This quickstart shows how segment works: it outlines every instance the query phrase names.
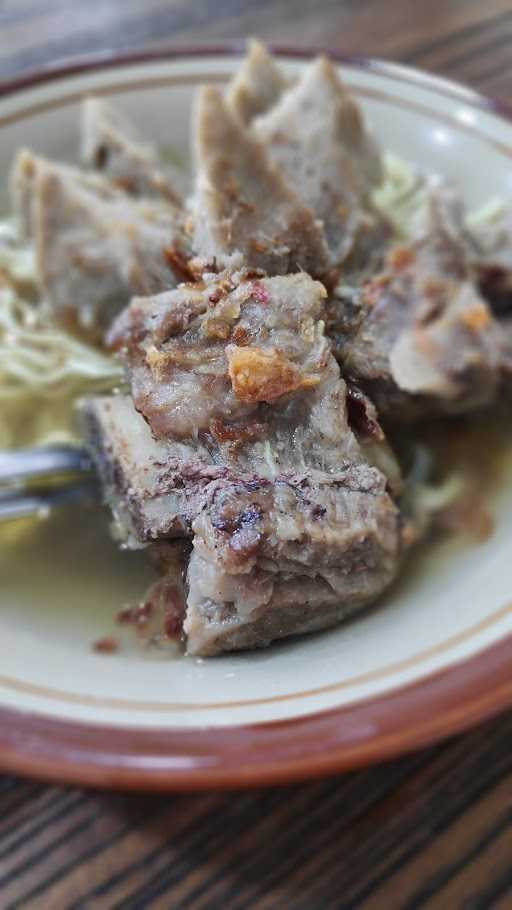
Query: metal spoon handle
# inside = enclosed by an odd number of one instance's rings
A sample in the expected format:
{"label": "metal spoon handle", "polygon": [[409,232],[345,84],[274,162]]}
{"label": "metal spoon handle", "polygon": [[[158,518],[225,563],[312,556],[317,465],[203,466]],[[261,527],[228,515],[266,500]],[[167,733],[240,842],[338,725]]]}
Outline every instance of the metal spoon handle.
{"label": "metal spoon handle", "polygon": [[58,445],[0,452],[0,486],[13,486],[23,484],[29,485],[31,481],[58,479],[62,476],[63,482],[69,482],[69,475],[80,475],[92,473],[93,467],[87,452],[83,448],[66,445]]}
{"label": "metal spoon handle", "polygon": [[26,492],[22,490],[16,492],[0,493],[0,523],[6,521],[34,516],[34,517],[45,518],[56,508],[64,505],[82,501],[94,501],[98,496],[98,488],[94,481],[86,481],[81,483],[76,483],[63,488],[45,490],[35,493]]}
{"label": "metal spoon handle", "polygon": [[78,446],[55,445],[49,446],[0,452],[0,522],[26,517],[44,517],[55,508],[70,503],[98,498],[99,489],[95,477],[92,463],[86,451]]}

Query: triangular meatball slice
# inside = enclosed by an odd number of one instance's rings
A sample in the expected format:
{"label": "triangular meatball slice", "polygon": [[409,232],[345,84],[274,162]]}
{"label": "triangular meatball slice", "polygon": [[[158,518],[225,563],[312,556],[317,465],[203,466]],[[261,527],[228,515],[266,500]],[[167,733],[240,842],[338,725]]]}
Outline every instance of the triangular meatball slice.
{"label": "triangular meatball slice", "polygon": [[133,294],[149,294],[175,286],[182,277],[178,264],[186,259],[185,240],[180,223],[180,211],[152,200],[135,200],[120,191],[99,192],[94,182],[82,181],[82,172],[38,159],[32,190],[32,232],[35,240],[37,280],[42,297],[59,319],[73,329],[95,340],[100,340],[113,318],[129,301]]}
{"label": "triangular meatball slice", "polygon": [[86,166],[93,168],[113,182],[115,186],[134,196],[147,196],[167,200],[174,205],[179,206],[182,200],[178,188],[184,177],[177,172],[168,173],[161,167],[157,148],[145,139],[123,113],[102,98],[90,97],[83,102],[81,120],[81,157]]}
{"label": "triangular meatball slice", "polygon": [[193,138],[197,168],[196,188],[192,205],[193,237],[192,245],[200,259],[217,267],[246,265],[251,268],[263,269],[270,275],[284,274],[301,269],[316,277],[322,277],[328,272],[328,257],[322,230],[311,211],[286,184],[269,161],[261,144],[251,136],[229,110],[219,90],[213,87],[205,87],[199,93],[195,110]]}
{"label": "triangular meatball slice", "polygon": [[332,263],[339,266],[353,249],[362,231],[371,231],[378,215],[369,212],[368,197],[371,189],[381,178],[380,154],[358,106],[341,82],[333,64],[321,57],[305,68],[297,84],[282,96],[277,105],[254,122],[254,131],[287,181],[323,224]]}
{"label": "triangular meatball slice", "polygon": [[242,123],[248,125],[256,117],[266,112],[274,106],[282,94],[288,87],[289,83],[274,59],[263,44],[259,40],[251,39],[248,44],[248,51],[240,67],[228,87],[226,98],[229,107]]}

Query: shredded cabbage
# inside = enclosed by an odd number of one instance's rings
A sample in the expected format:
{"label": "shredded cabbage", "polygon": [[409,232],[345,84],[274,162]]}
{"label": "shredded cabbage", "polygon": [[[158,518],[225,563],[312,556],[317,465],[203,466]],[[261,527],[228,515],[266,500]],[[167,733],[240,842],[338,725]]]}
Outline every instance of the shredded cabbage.
{"label": "shredded cabbage", "polygon": [[33,291],[35,292],[34,278],[35,272],[33,248],[29,245],[19,244],[17,227],[13,218],[0,223],[0,276],[4,276],[4,280],[17,286],[22,285],[32,286]]}
{"label": "shredded cabbage", "polygon": [[[385,153],[383,162],[384,166],[384,179],[372,196],[373,203],[393,225],[400,239],[406,238],[414,221],[426,204],[428,181],[433,176],[422,173],[409,163],[390,153]],[[499,222],[505,213],[505,206],[502,199],[494,197],[467,214],[466,221],[467,227],[472,228]]]}
{"label": "shredded cabbage", "polygon": [[476,228],[480,226],[493,224],[501,221],[506,212],[506,209],[502,199],[494,197],[477,209],[469,213],[466,218],[466,225],[471,228]]}
{"label": "shredded cabbage", "polygon": [[426,181],[424,176],[405,161],[390,153],[386,153],[383,160],[384,168],[384,178],[381,184],[373,193],[373,203],[388,219],[394,227],[399,237],[405,237],[412,220],[425,204],[426,200]]}
{"label": "shredded cabbage", "polygon": [[0,229],[0,267],[3,271],[3,284],[0,276],[0,448],[63,441],[72,441],[76,436],[73,429],[73,410],[76,399],[85,394],[110,390],[121,379],[121,368],[113,357],[82,342],[54,324],[51,319],[38,304],[22,298],[17,288],[20,282],[28,285],[34,276],[31,250],[14,246],[12,230],[8,224],[1,224]]}

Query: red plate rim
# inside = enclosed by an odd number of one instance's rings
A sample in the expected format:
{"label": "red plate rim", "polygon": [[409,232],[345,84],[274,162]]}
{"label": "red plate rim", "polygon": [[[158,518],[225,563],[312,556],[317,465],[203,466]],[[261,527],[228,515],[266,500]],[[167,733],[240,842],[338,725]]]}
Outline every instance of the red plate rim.
{"label": "red plate rim", "polygon": [[415,683],[351,705],[283,721],[249,725],[163,729],[122,727],[81,723],[10,709],[0,709],[0,768],[7,771],[38,777],[50,781],[113,789],[158,790],[230,789],[285,783],[332,774],[376,763],[431,744],[464,730],[512,706],[512,634],[504,639],[474,656]]}
{"label": "red plate rim", "polygon": [[[512,705],[512,635],[508,635],[494,645],[461,662],[414,683],[350,705],[288,720],[251,725],[162,729],[91,725],[13,709],[0,709],[0,767],[6,771],[38,777],[48,781],[114,789],[159,790],[232,789],[290,782],[340,772],[382,761],[431,744],[490,718]],[[246,43],[237,41],[211,45],[196,45],[93,55],[39,69],[0,83],[0,98],[40,85],[95,71],[188,57],[241,55]],[[334,60],[407,82],[422,80],[435,92],[462,101],[465,105],[491,111],[512,122],[512,109],[505,102],[484,96],[450,80],[438,78],[410,67],[395,67],[385,61],[341,53],[330,48],[271,46],[277,55],[306,58],[324,51]]]}

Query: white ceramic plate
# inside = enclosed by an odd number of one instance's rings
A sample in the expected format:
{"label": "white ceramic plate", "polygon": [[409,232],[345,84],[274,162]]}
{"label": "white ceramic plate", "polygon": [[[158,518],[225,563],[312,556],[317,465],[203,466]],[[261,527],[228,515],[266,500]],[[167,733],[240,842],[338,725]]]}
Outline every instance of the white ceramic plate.
{"label": "white ceramic plate", "polygon": [[[260,653],[231,655],[211,660],[154,657],[127,643],[117,655],[94,654],[90,643],[114,630],[112,616],[125,604],[141,595],[150,574],[143,555],[119,553],[109,539],[103,514],[83,520],[81,513],[59,515],[50,534],[46,524],[18,540],[16,561],[6,546],[0,555],[0,766],[46,777],[108,786],[171,787],[235,786],[309,776],[374,760],[426,743],[495,712],[512,701],[508,662],[512,653],[512,564],[509,552],[512,532],[512,459],[492,504],[496,520],[495,534],[479,545],[452,541],[423,549],[398,584],[374,609],[331,631],[284,643]],[[76,159],[78,111],[81,96],[93,92],[112,97],[154,139],[187,155],[189,115],[193,93],[199,82],[225,82],[238,64],[233,50],[219,48],[90,62],[54,73],[41,73],[5,87],[0,103],[0,175],[5,176],[16,149],[23,144],[55,158]],[[469,205],[478,204],[497,194],[512,202],[512,125],[489,101],[451,83],[405,68],[373,61],[344,61],[342,74],[361,102],[383,146],[424,168],[456,178],[463,185]],[[281,61],[291,75],[303,64],[299,56],[288,51]],[[20,556],[27,570],[20,573]]]}

